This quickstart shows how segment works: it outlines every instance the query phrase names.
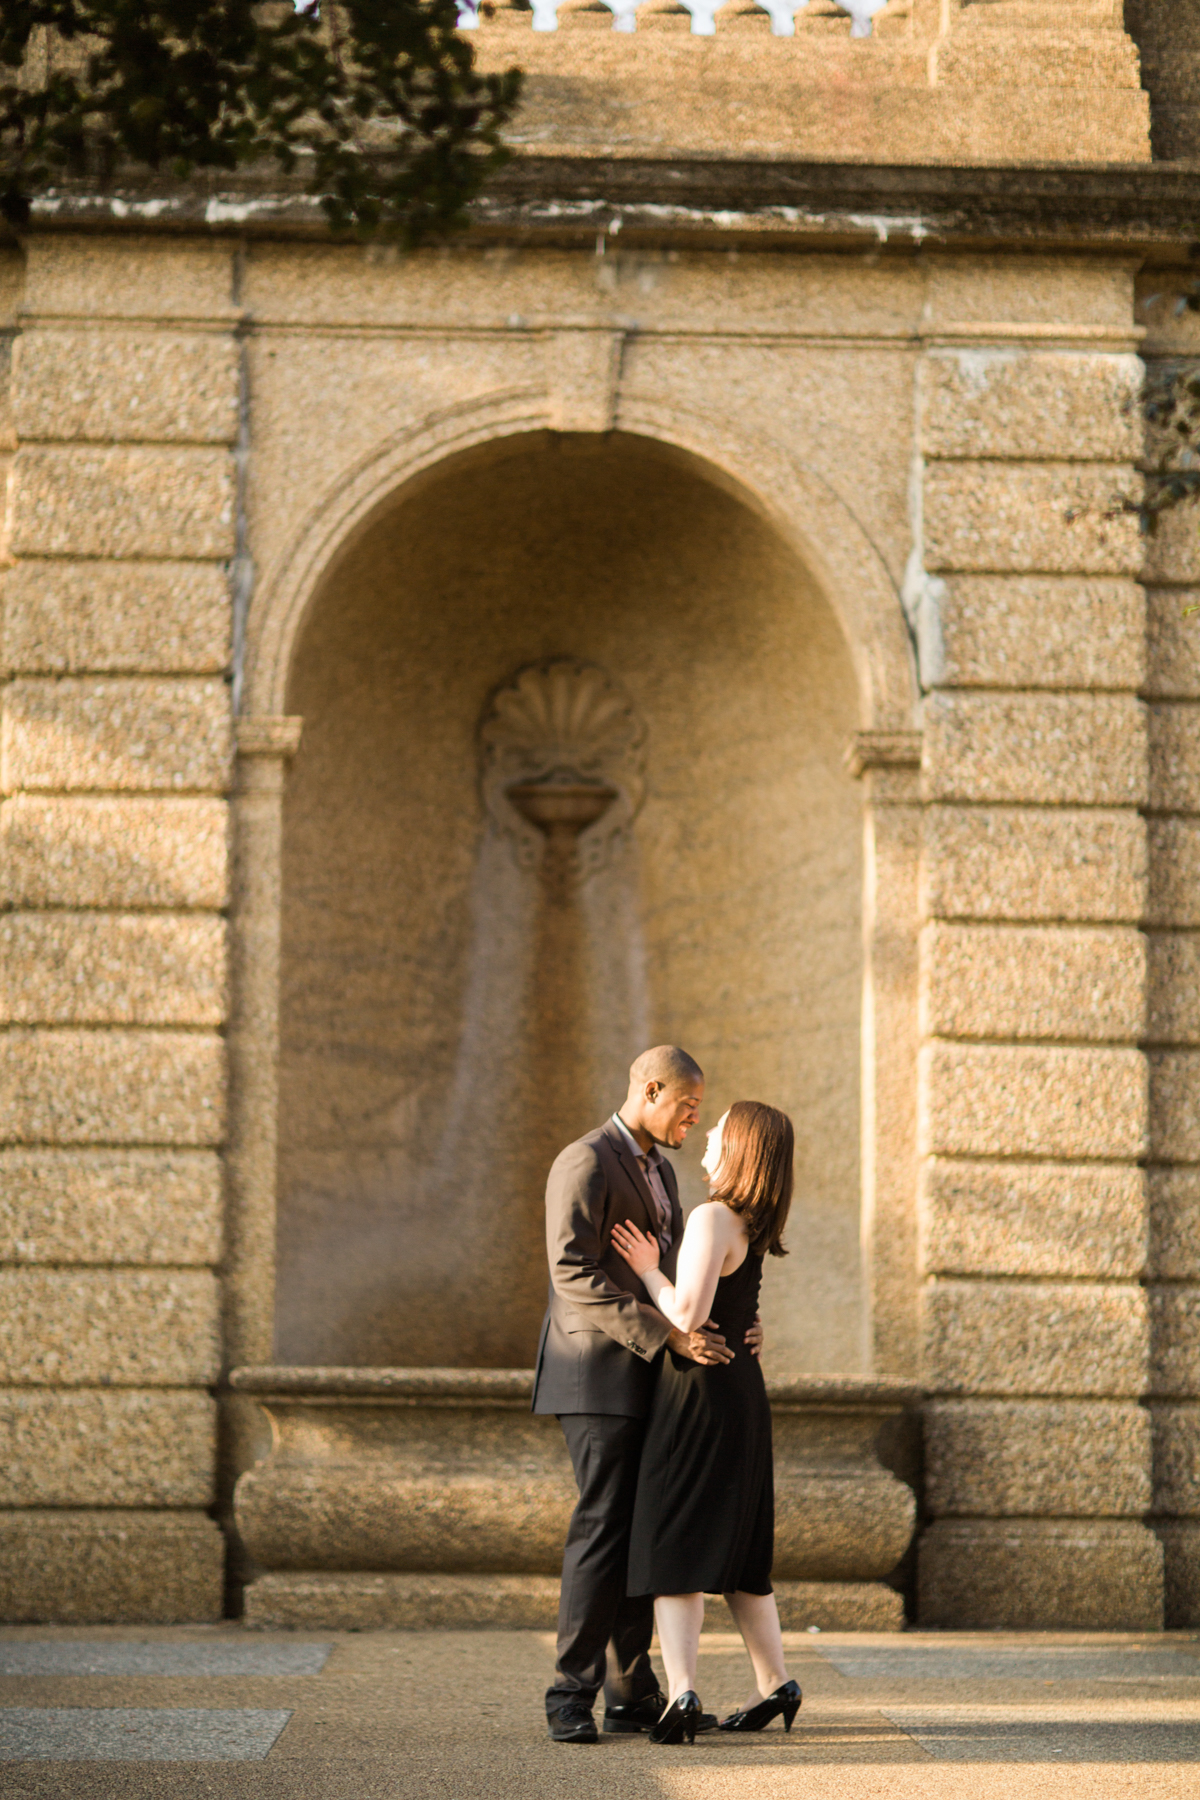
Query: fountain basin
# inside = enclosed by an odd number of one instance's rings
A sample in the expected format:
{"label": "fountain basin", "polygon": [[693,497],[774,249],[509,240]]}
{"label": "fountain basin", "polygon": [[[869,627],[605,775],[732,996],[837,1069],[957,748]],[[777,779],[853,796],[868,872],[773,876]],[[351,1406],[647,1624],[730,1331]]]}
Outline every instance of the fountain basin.
{"label": "fountain basin", "polygon": [[[271,1425],[271,1450],[236,1486],[233,1515],[243,1544],[257,1571],[247,1590],[247,1621],[264,1624],[485,1624],[552,1625],[565,1530],[575,1496],[570,1464],[556,1419],[531,1415],[532,1370],[309,1368],[278,1366],[236,1369],[230,1385],[259,1402]],[[814,1377],[769,1385],[774,1420],[777,1512],[775,1579],[785,1623],[889,1628],[902,1622],[902,1597],[886,1584],[910,1543],[915,1521],[914,1480],[917,1390],[904,1383],[858,1378]]]}

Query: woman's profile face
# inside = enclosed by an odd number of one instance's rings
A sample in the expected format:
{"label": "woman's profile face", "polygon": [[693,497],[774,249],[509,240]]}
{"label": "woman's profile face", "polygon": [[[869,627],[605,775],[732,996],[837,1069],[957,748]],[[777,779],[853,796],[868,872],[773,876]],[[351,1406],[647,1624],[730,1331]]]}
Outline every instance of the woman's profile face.
{"label": "woman's profile face", "polygon": [[707,1134],[706,1147],[701,1166],[711,1183],[715,1178],[721,1163],[723,1130],[728,1116],[727,1110]]}

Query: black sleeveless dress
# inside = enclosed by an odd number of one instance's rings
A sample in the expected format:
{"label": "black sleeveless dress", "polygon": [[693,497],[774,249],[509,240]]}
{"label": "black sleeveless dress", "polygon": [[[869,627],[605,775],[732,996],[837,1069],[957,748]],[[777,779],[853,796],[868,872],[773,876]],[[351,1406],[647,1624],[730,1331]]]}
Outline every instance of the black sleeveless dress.
{"label": "black sleeveless dress", "polygon": [[734,1356],[730,1363],[707,1367],[663,1351],[642,1453],[632,1524],[628,1584],[629,1596],[711,1592],[771,1593],[774,1511],[771,1415],[760,1363],[744,1346],[743,1338],[757,1311],[763,1259],[749,1252],[737,1271],[718,1282],[711,1313]]}

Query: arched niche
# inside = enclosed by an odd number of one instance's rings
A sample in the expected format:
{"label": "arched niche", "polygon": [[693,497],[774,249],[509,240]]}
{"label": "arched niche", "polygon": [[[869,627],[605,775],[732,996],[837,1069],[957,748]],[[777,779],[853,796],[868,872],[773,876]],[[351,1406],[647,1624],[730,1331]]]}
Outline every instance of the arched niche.
{"label": "arched niche", "polygon": [[[734,1097],[768,1098],[794,1113],[799,1147],[791,1258],[770,1268],[764,1307],[776,1372],[861,1368],[866,1301],[860,1255],[859,1088],[862,981],[862,806],[842,753],[865,713],[862,647],[851,646],[820,582],[762,504],[751,504],[727,473],[647,437],[508,434],[432,464],[386,501],[364,506],[274,640],[287,646],[286,680],[257,675],[271,709],[304,717],[304,736],[284,802],[279,1062],[276,1327],[279,1358],[304,1364],[529,1365],[546,1292],[540,1201],[549,1158],[622,1098],[627,1060],[647,1041],[683,1041],[709,1074],[708,1123]],[[575,893],[570,920],[548,914],[538,875],[491,838],[479,791],[479,724],[494,690],[531,662],[568,655],[599,666],[627,692],[645,727],[645,796],[623,853]],[[686,1205],[701,1197],[699,1132],[677,1160]],[[554,1049],[577,1011],[574,1058]]]}

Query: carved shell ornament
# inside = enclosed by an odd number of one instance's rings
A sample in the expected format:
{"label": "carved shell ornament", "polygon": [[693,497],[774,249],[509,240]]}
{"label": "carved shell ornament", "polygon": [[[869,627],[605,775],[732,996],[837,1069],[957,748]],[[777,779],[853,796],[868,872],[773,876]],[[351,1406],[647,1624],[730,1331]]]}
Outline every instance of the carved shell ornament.
{"label": "carved shell ornament", "polygon": [[604,866],[628,834],[643,797],[645,728],[627,692],[601,667],[569,658],[555,658],[522,669],[493,694],[480,726],[482,798],[491,824],[512,843],[521,865],[542,869],[551,887],[560,892]]}

